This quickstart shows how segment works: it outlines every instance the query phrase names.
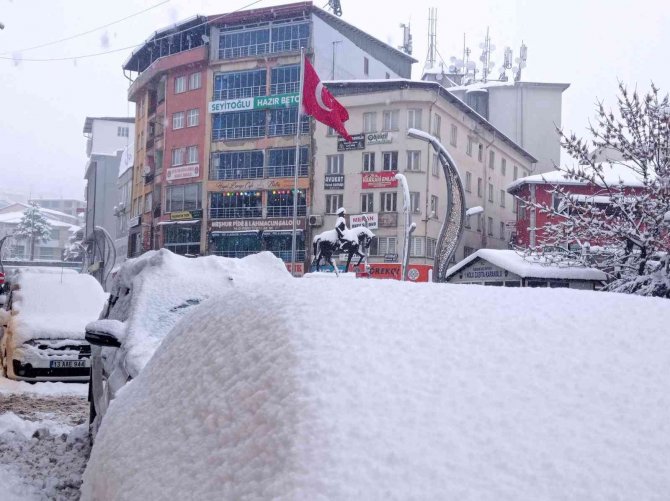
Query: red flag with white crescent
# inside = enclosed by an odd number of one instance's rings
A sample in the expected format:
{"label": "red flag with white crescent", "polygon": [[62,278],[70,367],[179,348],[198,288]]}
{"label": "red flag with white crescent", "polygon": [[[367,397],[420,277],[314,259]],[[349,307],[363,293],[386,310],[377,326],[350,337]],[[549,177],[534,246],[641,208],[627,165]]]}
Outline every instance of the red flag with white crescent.
{"label": "red flag with white crescent", "polygon": [[339,103],[323,85],[320,80],[309,60],[304,59],[303,107],[305,114],[310,115],[320,122],[331,127],[335,130],[348,141],[353,141],[345,128],[344,123],[349,119],[349,115],[345,107]]}

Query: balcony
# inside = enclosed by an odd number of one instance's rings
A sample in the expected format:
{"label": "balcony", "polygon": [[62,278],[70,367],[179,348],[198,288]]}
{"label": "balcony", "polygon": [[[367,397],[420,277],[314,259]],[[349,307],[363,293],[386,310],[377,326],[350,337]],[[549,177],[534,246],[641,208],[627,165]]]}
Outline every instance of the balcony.
{"label": "balcony", "polygon": [[[276,165],[272,166],[266,166],[266,177],[272,178],[287,177],[293,177],[295,169],[293,165]],[[298,171],[298,175],[305,178],[308,174],[308,165],[300,165]]]}
{"label": "balcony", "polygon": [[[267,206],[267,217],[293,217],[293,206]],[[297,217],[306,216],[306,205],[297,205]]]}
{"label": "balcony", "polygon": [[210,219],[239,219],[262,218],[262,207],[238,207],[234,208],[210,208]]}

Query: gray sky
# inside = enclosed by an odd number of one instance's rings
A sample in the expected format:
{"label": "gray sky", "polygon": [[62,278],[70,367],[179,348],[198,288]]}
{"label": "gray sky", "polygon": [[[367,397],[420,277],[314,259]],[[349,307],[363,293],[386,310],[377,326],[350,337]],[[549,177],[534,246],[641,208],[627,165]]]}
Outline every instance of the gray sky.
{"label": "gray sky", "polygon": [[[14,192],[32,196],[83,198],[83,176],[86,159],[82,129],[86,116],[134,116],[134,108],[125,100],[128,83],[120,69],[131,48],[101,56],[64,61],[32,62],[26,59],[70,57],[124,48],[141,43],[155,30],[196,14],[227,13],[249,4],[254,0],[171,0],[135,17],[70,41],[20,53],[16,51],[87,31],[156,5],[164,0],[117,0],[113,2],[74,0],[0,0],[0,21],[6,26],[0,33],[0,58],[0,78],[0,192]],[[510,45],[517,56],[522,39],[528,47],[528,66],[523,75],[524,81],[563,82],[572,84],[563,96],[563,126],[582,134],[598,98],[613,104],[618,80],[645,91],[652,80],[665,93],[670,87],[670,70],[663,56],[670,43],[670,5],[660,1],[589,0],[537,1],[526,0],[450,2],[448,7],[434,0],[389,1],[373,0],[341,0],[344,20],[395,46],[401,42],[400,22],[411,22],[414,43],[414,78],[419,78],[427,52],[427,20],[429,7],[438,6],[438,50],[445,59],[462,54],[463,33],[476,59],[488,25],[496,50],[492,59],[500,66],[503,47]],[[253,7],[277,5],[287,1],[262,0]],[[324,6],[325,0],[314,5]]]}

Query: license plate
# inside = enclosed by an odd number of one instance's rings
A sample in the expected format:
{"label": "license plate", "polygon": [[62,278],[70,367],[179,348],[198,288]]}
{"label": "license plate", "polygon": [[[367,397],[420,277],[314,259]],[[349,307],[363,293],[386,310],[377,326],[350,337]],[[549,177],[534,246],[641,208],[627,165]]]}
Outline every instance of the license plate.
{"label": "license plate", "polygon": [[50,368],[83,368],[87,367],[87,360],[55,360],[50,362]]}

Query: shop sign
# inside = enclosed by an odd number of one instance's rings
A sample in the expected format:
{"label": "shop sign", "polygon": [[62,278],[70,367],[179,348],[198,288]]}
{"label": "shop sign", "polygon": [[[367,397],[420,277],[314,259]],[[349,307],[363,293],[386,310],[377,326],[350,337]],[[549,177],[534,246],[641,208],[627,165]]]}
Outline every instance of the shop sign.
{"label": "shop sign", "polygon": [[186,211],[174,212],[170,213],[170,220],[175,221],[185,220],[200,219],[202,218],[203,212],[202,210],[194,210],[192,211]]}
{"label": "shop sign", "polygon": [[397,223],[398,215],[396,212],[389,212],[385,213],[379,213],[379,227],[397,227]]}
{"label": "shop sign", "polygon": [[367,145],[384,144],[392,143],[394,137],[388,132],[383,132],[381,133],[370,133],[366,135]]}
{"label": "shop sign", "polygon": [[503,278],[504,274],[503,270],[491,265],[485,264],[487,265],[479,265],[473,266],[467,269],[463,274],[465,278],[470,279],[480,279],[499,278]]}
{"label": "shop sign", "polygon": [[394,254],[385,254],[384,257],[384,262],[387,263],[394,263],[398,261],[398,254],[396,253]]}
{"label": "shop sign", "polygon": [[209,113],[221,113],[241,111],[267,109],[282,108],[294,106],[298,106],[299,97],[299,93],[289,93],[267,96],[260,96],[227,100],[213,101],[209,103]]}
{"label": "shop sign", "polygon": [[344,174],[325,174],[324,188],[325,190],[334,189],[344,189]]}
{"label": "shop sign", "polygon": [[200,173],[199,165],[185,165],[187,166],[174,167],[167,169],[167,181],[171,181],[190,178],[199,177]]}
{"label": "shop sign", "polygon": [[378,213],[368,213],[366,214],[354,215],[350,216],[350,228],[353,228],[362,226],[366,226],[370,229],[378,229]]}
{"label": "shop sign", "polygon": [[305,271],[304,263],[285,263],[286,268],[289,272],[293,273],[295,267],[295,273],[300,276],[304,275]]}
{"label": "shop sign", "polygon": [[392,171],[383,171],[379,172],[366,172],[362,173],[362,189],[394,188],[398,186],[398,180],[395,178],[396,172]]}
{"label": "shop sign", "polygon": [[[363,273],[357,273],[357,276],[365,276],[370,278],[385,279],[390,279],[401,280],[401,273],[402,269],[400,263],[374,263],[369,265],[369,274]],[[409,265],[407,271],[408,280],[415,282],[428,282],[430,275],[431,265]]]}
{"label": "shop sign", "polygon": [[[243,219],[217,220],[211,221],[210,226],[212,230],[235,231],[264,230],[292,230],[293,226],[293,218],[270,218],[268,219]],[[298,218],[296,222],[296,230],[305,230],[305,218]]]}
{"label": "shop sign", "polygon": [[134,227],[139,226],[140,222],[140,216],[136,216],[136,217],[129,219],[129,228],[133,228]]}
{"label": "shop sign", "polygon": [[[261,190],[289,190],[294,188],[294,179],[292,178],[266,179],[242,180],[220,181],[214,184],[216,189],[212,190],[210,185],[210,191],[234,191]],[[304,188],[308,180],[305,178],[299,180],[299,189]]]}
{"label": "shop sign", "polygon": [[365,134],[359,134],[351,135],[352,141],[348,141],[342,137],[338,137],[337,142],[337,151],[346,151],[361,150],[365,149]]}

